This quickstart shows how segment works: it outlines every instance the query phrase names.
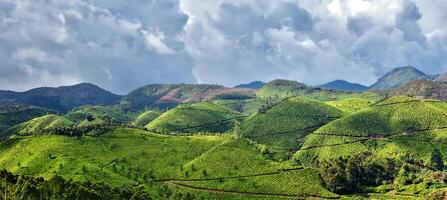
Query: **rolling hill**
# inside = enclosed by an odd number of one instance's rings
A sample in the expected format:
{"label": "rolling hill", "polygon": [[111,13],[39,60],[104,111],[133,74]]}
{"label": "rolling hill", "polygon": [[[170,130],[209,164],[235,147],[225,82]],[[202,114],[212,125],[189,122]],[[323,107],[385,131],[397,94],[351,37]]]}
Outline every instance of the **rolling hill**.
{"label": "rolling hill", "polygon": [[76,107],[84,105],[111,105],[117,103],[121,97],[105,90],[95,85],[87,83],[82,83],[76,85],[53,88],[47,87],[38,88],[22,92],[16,92],[8,91],[0,92],[0,103],[4,102],[8,103],[12,102],[21,103],[32,105],[55,110],[61,113],[64,113]]}
{"label": "rolling hill", "polygon": [[318,87],[326,89],[338,90],[347,91],[360,92],[365,91],[369,88],[360,84],[355,83],[351,83],[343,80],[336,80],[319,86]]}
{"label": "rolling hill", "polygon": [[97,130],[96,134],[101,134],[110,129],[107,127],[127,125],[133,120],[134,116],[133,114],[126,113],[118,106],[92,106],[88,105],[76,108],[65,115],[59,115],[51,114],[29,120],[11,127],[1,133],[2,137],[8,137],[12,135],[26,136],[31,135],[44,135],[48,134],[67,135],[76,135],[78,136]]}
{"label": "rolling hill", "polygon": [[161,115],[163,113],[161,113],[157,111],[151,110],[147,110],[140,114],[132,121],[132,125],[136,127],[142,128],[149,124],[152,121]]}
{"label": "rolling hill", "polygon": [[181,105],[164,113],[151,122],[146,127],[147,129],[158,133],[172,134],[179,133],[196,133],[201,132],[222,133],[232,128],[235,121],[241,120],[243,116],[238,112],[227,107],[216,104],[204,102],[188,105]]}
{"label": "rolling hill", "polygon": [[295,81],[279,79],[278,79],[267,83],[261,88],[256,92],[257,97],[262,98],[275,97],[279,98],[283,98],[293,96],[306,91],[307,90],[312,90],[312,88],[302,83]]}
{"label": "rolling hill", "polygon": [[235,88],[242,88],[255,89],[255,90],[259,89],[265,85],[267,83],[265,83],[261,81],[254,81],[249,83],[236,85]]}
{"label": "rolling hill", "polygon": [[285,152],[291,151],[300,147],[305,136],[327,123],[335,119],[342,117],[342,112],[334,107],[328,105],[318,101],[303,97],[294,97],[292,98],[288,98],[276,104],[268,105],[258,113],[245,120],[241,125],[240,132],[241,137],[247,138],[256,142],[256,143],[265,145],[271,154],[278,153],[280,157],[284,156]]}
{"label": "rolling hill", "polygon": [[199,85],[187,84],[168,84],[164,85],[158,84],[141,87],[130,93],[123,99],[122,103],[127,104],[134,110],[140,110],[147,107],[166,108],[171,108],[181,103],[188,103],[197,102],[205,100],[209,101],[215,99],[239,99],[254,98],[254,90],[243,88],[228,88],[217,85],[197,84]]}
{"label": "rolling hill", "polygon": [[398,88],[392,90],[387,93],[387,94],[391,96],[396,95],[402,95],[411,96],[419,98],[435,99],[442,100],[446,100],[447,98],[447,83],[443,82],[434,81],[426,80],[414,80]]}
{"label": "rolling hill", "polygon": [[394,89],[406,84],[407,83],[411,81],[420,79],[427,80],[431,80],[434,78],[428,75],[427,75],[413,67],[409,66],[405,67],[402,67],[396,68],[386,74],[382,77],[377,80],[377,82],[370,86],[369,90],[385,90]]}
{"label": "rolling hill", "polygon": [[[447,150],[442,145],[445,135],[445,130],[447,123],[447,104],[439,101],[421,101],[410,97],[396,96],[384,100],[375,104],[370,108],[342,118],[334,121],[320,128],[313,133],[307,136],[303,145],[297,152],[294,157],[297,162],[302,164],[317,163],[322,160],[334,157],[359,154],[365,152],[372,152],[379,156],[398,157],[407,155],[428,162],[431,152],[435,148],[439,148],[443,153],[447,153]],[[426,146],[427,142],[433,144]]]}
{"label": "rolling hill", "polygon": [[54,113],[54,111],[35,106],[32,106],[24,104],[8,104],[6,105],[0,105],[0,133],[5,130],[13,126],[18,124],[32,119],[38,117],[42,116],[47,114]]}

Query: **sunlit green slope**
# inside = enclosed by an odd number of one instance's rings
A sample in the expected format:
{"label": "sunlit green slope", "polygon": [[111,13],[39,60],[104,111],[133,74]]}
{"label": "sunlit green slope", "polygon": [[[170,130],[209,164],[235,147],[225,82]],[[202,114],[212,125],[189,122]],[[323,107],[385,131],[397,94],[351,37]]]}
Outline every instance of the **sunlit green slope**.
{"label": "sunlit green slope", "polygon": [[242,123],[240,133],[241,136],[257,142],[257,143],[266,145],[270,153],[278,152],[282,154],[287,151],[291,151],[300,147],[302,143],[302,139],[308,134],[329,122],[335,119],[342,117],[342,112],[339,110],[322,102],[303,97],[296,97],[286,99],[276,104],[266,105],[266,109],[262,110]]}
{"label": "sunlit green slope", "polygon": [[224,106],[211,103],[203,102],[190,105],[182,105],[166,112],[151,122],[146,127],[147,129],[158,133],[188,133],[209,132],[213,133],[224,132],[232,128],[233,124],[236,120],[241,119],[241,114],[238,112]]}
{"label": "sunlit green slope", "polygon": [[399,96],[389,98],[375,104],[369,109],[356,113],[334,121],[322,127],[313,133],[307,136],[303,145],[300,150],[298,150],[293,159],[298,163],[303,164],[316,164],[319,160],[342,156],[353,155],[365,152],[372,152],[377,155],[388,157],[397,157],[408,156],[428,162],[433,149],[438,148],[443,154],[447,155],[446,141],[447,115],[447,107],[446,103],[437,101],[421,101],[408,97]]}

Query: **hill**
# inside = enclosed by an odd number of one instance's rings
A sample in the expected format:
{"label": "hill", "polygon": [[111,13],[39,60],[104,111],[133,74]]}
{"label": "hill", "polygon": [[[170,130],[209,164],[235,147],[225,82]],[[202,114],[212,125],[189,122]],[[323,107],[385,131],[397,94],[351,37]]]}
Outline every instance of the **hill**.
{"label": "hill", "polygon": [[256,92],[257,97],[262,98],[275,97],[279,98],[283,98],[293,96],[306,91],[307,90],[312,90],[312,88],[302,83],[295,81],[279,79],[270,82],[266,84]]}
{"label": "hill", "polygon": [[121,97],[105,90],[95,85],[87,83],[83,83],[75,85],[54,88],[46,87],[38,88],[22,92],[13,92],[9,91],[0,93],[0,102],[14,102],[28,104],[55,110],[62,113],[66,112],[76,107],[84,105],[110,105],[118,102]]}
{"label": "hill", "polygon": [[163,113],[161,113],[157,111],[151,110],[147,110],[140,114],[133,120],[132,125],[136,127],[142,128],[149,124],[152,121],[161,115]]}
{"label": "hill", "polygon": [[253,81],[255,82],[251,82],[246,84],[240,84],[235,86],[235,88],[242,88],[255,89],[255,90],[259,89],[265,85],[267,83],[265,83],[261,81]]}
{"label": "hill", "polygon": [[377,80],[377,82],[370,86],[369,90],[387,90],[397,88],[411,81],[420,79],[427,80],[431,80],[434,78],[430,76],[429,76],[413,67],[409,66],[405,67],[402,67],[396,68],[386,74],[382,77]]}
{"label": "hill", "polygon": [[305,136],[327,123],[342,116],[342,111],[318,101],[303,97],[295,97],[293,98],[288,98],[276,104],[266,105],[256,114],[245,120],[240,127],[240,135],[245,138],[255,141],[256,143],[265,145],[271,154],[278,153],[279,158],[280,157],[284,156],[284,152],[291,151],[300,147]]}
{"label": "hill", "polygon": [[13,135],[25,136],[26,135],[42,135],[47,134],[70,135],[75,135],[79,136],[96,130],[95,134],[101,134],[110,129],[107,127],[115,126],[128,125],[133,119],[133,114],[125,113],[119,106],[92,106],[88,105],[79,107],[71,111],[65,115],[59,115],[51,114],[29,120],[12,127],[0,133],[3,137],[7,137]]}
{"label": "hill", "polygon": [[35,106],[32,106],[24,104],[9,104],[5,105],[0,105],[0,133],[5,130],[13,126],[37,117],[52,113],[54,113],[54,111]]}
{"label": "hill", "polygon": [[442,82],[426,80],[414,80],[398,88],[392,90],[388,92],[388,95],[404,95],[411,96],[419,98],[435,99],[442,100],[447,100],[447,84],[446,82]]}
{"label": "hill", "polygon": [[181,103],[188,103],[197,102],[205,100],[222,99],[245,99],[254,97],[254,91],[250,89],[240,88],[228,88],[217,85],[197,84],[199,85],[187,84],[168,84],[164,85],[158,84],[141,87],[130,93],[123,99],[122,104],[128,104],[133,110],[140,110],[148,107],[167,108],[171,108]]}
{"label": "hill", "polygon": [[447,149],[438,145],[425,145],[428,143],[438,144],[437,141],[443,141],[447,120],[447,104],[439,101],[420,101],[413,98],[397,96],[389,98],[375,104],[369,109],[350,115],[334,121],[320,128],[306,138],[304,144],[294,157],[298,163],[307,164],[316,162],[333,157],[359,154],[365,152],[372,152],[378,156],[397,157],[406,155],[415,156],[414,159],[420,159],[428,162],[432,150],[437,147],[441,148],[443,153],[447,153]]}
{"label": "hill", "polygon": [[[279,199],[316,197],[323,198],[335,198],[339,196],[330,192],[323,187],[317,171],[313,169],[297,167],[284,163],[275,162],[265,158],[254,145],[242,139],[238,139],[226,142],[211,149],[189,163],[185,166],[185,170],[188,174],[187,178],[174,180],[174,182],[182,188],[201,188],[205,191],[220,190],[229,194],[232,192],[241,199],[253,198],[254,199],[271,199],[276,197]],[[257,198],[253,197],[253,193],[259,193]],[[217,197],[211,198],[208,199],[216,199]],[[219,199],[228,199],[220,197]]]}
{"label": "hill", "polygon": [[148,130],[160,133],[170,134],[177,133],[196,133],[201,132],[222,133],[232,128],[235,121],[243,118],[240,113],[227,107],[211,103],[203,102],[201,103],[197,103],[190,105],[181,105],[164,113],[146,126]]}
{"label": "hill", "polygon": [[[141,130],[120,128],[98,137],[73,137],[54,135],[49,135],[37,137],[30,137],[13,140],[5,143],[0,143],[0,168],[5,169],[14,173],[50,178],[56,174],[68,179],[73,179],[77,181],[102,181],[114,187],[127,187],[137,184],[146,184],[142,189],[154,188],[148,185],[154,185],[153,179],[165,179],[184,176],[183,166],[213,147],[224,142],[225,138],[213,136],[176,137],[155,135]],[[158,192],[154,191],[154,198],[158,196]]]}
{"label": "hill", "polygon": [[323,85],[318,86],[325,89],[341,90],[344,91],[348,91],[359,92],[364,91],[368,89],[367,87],[360,84],[355,83],[351,83],[343,80],[337,80],[330,82]]}
{"label": "hill", "polygon": [[338,109],[344,112],[346,116],[366,109],[370,108],[370,105],[375,101],[367,99],[361,98],[347,98],[345,99],[344,99],[336,101],[329,101],[325,102],[325,103]]}

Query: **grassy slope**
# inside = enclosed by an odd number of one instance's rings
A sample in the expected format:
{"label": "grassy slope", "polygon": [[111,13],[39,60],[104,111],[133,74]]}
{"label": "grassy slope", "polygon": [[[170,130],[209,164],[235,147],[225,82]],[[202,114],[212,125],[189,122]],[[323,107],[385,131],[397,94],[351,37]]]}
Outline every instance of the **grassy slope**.
{"label": "grassy slope", "polygon": [[52,135],[11,140],[0,145],[0,167],[18,174],[37,175],[48,178],[55,174],[61,175],[67,178],[72,178],[76,180],[101,180],[116,186],[134,184],[138,182],[145,183],[144,177],[155,179],[171,178],[183,175],[183,166],[213,147],[227,140],[226,138],[211,136],[180,137],[155,135],[144,131],[121,128],[100,137],[84,137],[78,138]]}
{"label": "grassy slope", "polygon": [[212,102],[214,103],[228,107],[234,110],[242,113],[247,115],[256,113],[262,105],[263,101],[259,99],[249,99],[245,100],[216,100]]}
{"label": "grassy slope", "polygon": [[[447,133],[444,129],[447,123],[447,107],[445,103],[439,102],[415,101],[414,99],[406,97],[393,97],[381,102],[372,108],[343,118],[330,123],[311,134],[307,137],[301,149],[295,154],[294,159],[301,164],[310,164],[314,163],[318,160],[341,156],[352,155],[368,151],[373,152],[377,155],[387,157],[397,157],[409,155],[428,162],[431,154],[434,148],[440,149],[443,154],[447,155],[446,141]],[[427,129],[431,130],[423,131]]]}
{"label": "grassy slope", "polygon": [[[56,174],[79,181],[90,180],[101,180],[113,186],[123,186],[134,185],[138,183],[149,186],[153,184],[159,185],[165,183],[176,189],[189,192],[210,199],[222,198],[227,199],[265,199],[267,196],[247,194],[218,193],[211,191],[218,189],[226,191],[283,194],[303,196],[312,195],[327,197],[333,197],[337,196],[322,187],[317,171],[312,169],[304,169],[264,176],[226,179],[228,177],[259,174],[263,173],[276,172],[281,169],[289,169],[294,167],[284,164],[276,163],[261,156],[257,148],[243,140],[231,140],[227,138],[214,136],[166,136],[153,134],[140,130],[119,128],[112,132],[98,137],[82,137],[78,138],[52,135],[15,139],[0,143],[0,167],[18,174],[41,176],[48,178]],[[210,190],[198,190],[176,185],[178,183],[198,187],[208,188]],[[187,181],[193,179],[216,178],[221,176],[224,180]],[[277,197],[273,196],[269,199],[284,199],[284,197]],[[161,182],[154,181],[161,179],[169,179]],[[206,169],[206,175],[202,171]]]}
{"label": "grassy slope", "polygon": [[21,135],[27,135],[35,133],[37,134],[41,134],[48,131],[58,127],[70,127],[74,125],[76,123],[65,117],[64,116],[60,116],[51,114],[50,115],[46,115],[41,117],[35,118],[26,122],[20,124],[12,128],[15,132],[20,134]]}
{"label": "grassy slope", "polygon": [[175,132],[186,133],[209,132],[215,133],[220,132],[224,132],[232,128],[233,120],[225,121],[226,120],[234,118],[241,115],[240,113],[224,106],[205,102],[189,105],[183,105],[166,112],[154,120],[145,127],[150,130],[162,133],[170,133]]}
{"label": "grassy slope", "polygon": [[275,80],[266,84],[260,89],[257,91],[256,96],[260,98],[265,98],[272,97],[283,98],[293,96],[299,94],[301,94],[311,88],[309,87],[296,81],[282,80]]}
{"label": "grassy slope", "polygon": [[86,121],[87,116],[92,116],[96,119],[105,120],[103,119],[108,118],[116,122],[121,124],[125,124],[129,123],[133,119],[133,115],[131,114],[126,113],[121,109],[119,107],[113,106],[82,106],[70,112],[66,115],[67,118],[77,122],[81,122]]}
{"label": "grassy slope", "polygon": [[347,115],[355,113],[363,110],[369,108],[372,101],[366,99],[358,98],[349,98],[345,99],[337,101],[329,101],[325,103],[327,104],[337,108],[341,110]]}
{"label": "grassy slope", "polygon": [[290,156],[288,152],[292,151],[292,149],[297,149],[301,146],[303,138],[307,135],[335,118],[342,116],[342,111],[318,101],[302,97],[295,97],[284,100],[276,105],[265,113],[258,113],[247,119],[241,126],[241,136],[252,140],[260,144],[266,145],[270,152],[275,158],[282,159],[286,159]]}
{"label": "grassy slope", "polygon": [[42,116],[49,113],[53,113],[52,111],[37,107],[24,105],[15,105],[17,106],[11,105],[13,106],[0,106],[0,133],[5,130],[13,126],[23,122],[27,121],[36,117]]}
{"label": "grassy slope", "polygon": [[[313,195],[325,197],[333,197],[337,196],[322,187],[317,171],[312,169],[301,169],[274,174],[258,176],[240,177],[241,176],[264,174],[286,169],[292,169],[292,166],[271,161],[261,156],[258,149],[246,141],[240,139],[227,142],[212,149],[186,165],[185,171],[188,171],[188,179],[210,179],[217,178],[217,180],[187,181],[187,180],[176,181],[176,183],[213,190],[218,190],[248,193],[262,193],[279,194],[303,196]],[[246,194],[238,194],[242,197],[252,197],[252,195]],[[266,196],[261,196],[260,200]]]}
{"label": "grassy slope", "polygon": [[147,125],[152,121],[161,115],[161,113],[157,111],[149,110],[140,114],[135,118],[131,124],[137,127],[143,127]]}

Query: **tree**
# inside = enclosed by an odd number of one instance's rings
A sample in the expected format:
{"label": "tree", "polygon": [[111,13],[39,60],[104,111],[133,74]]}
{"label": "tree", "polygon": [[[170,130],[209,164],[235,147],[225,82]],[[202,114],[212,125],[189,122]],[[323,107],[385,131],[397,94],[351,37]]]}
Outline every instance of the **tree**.
{"label": "tree", "polygon": [[435,169],[441,171],[444,169],[444,163],[441,152],[440,153],[439,149],[435,149],[432,151],[431,158],[431,166]]}

